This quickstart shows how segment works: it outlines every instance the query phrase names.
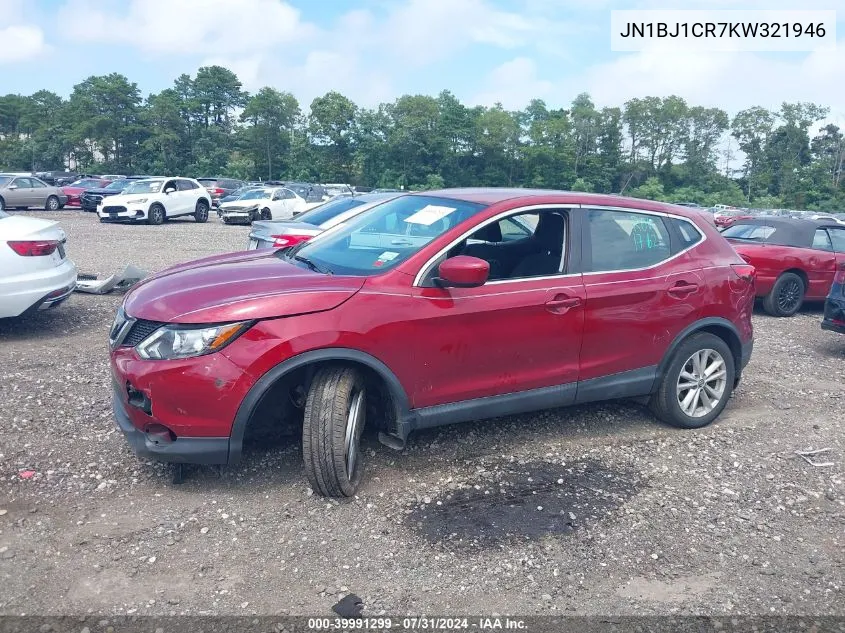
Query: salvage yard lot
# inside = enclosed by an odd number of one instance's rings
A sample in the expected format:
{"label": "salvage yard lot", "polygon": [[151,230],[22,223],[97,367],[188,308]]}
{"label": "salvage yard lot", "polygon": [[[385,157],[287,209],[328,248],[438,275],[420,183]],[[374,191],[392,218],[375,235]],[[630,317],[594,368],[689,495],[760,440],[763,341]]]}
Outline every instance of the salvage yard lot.
{"label": "salvage yard lot", "polygon": [[[311,494],[302,471],[299,437],[282,437],[253,446],[241,464],[218,472],[209,468],[191,470],[185,484],[173,487],[167,467],[137,460],[112,422],[106,335],[121,297],[76,295],[54,311],[0,323],[0,613],[79,614],[331,614],[330,607],[349,590],[364,598],[365,614],[558,613],[570,614],[771,613],[845,615],[845,436],[845,337],[820,331],[820,310],[813,307],[788,320],[755,315],[756,347],[742,384],[720,420],[701,431],[676,430],[657,423],[641,406],[625,403],[593,405],[466,424],[415,434],[402,455],[368,438],[363,490],[350,502],[331,501]],[[131,263],[152,272],[181,261],[245,247],[248,228],[183,220],[157,227],[100,225],[93,214],[64,211],[27,213],[59,220],[68,235],[68,252],[83,272],[108,275]],[[794,455],[795,450],[831,448],[822,458],[833,466],[814,467]]]}

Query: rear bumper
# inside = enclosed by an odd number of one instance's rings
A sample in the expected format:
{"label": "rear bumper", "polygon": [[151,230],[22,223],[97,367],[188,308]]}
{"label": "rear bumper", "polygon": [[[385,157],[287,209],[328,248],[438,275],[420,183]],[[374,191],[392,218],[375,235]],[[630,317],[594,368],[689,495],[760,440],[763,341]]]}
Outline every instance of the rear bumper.
{"label": "rear bumper", "polygon": [[[138,457],[173,463],[198,464],[227,464],[229,460],[229,437],[179,437],[170,441],[163,440],[161,436],[153,433],[147,433],[132,424],[121,394],[115,383],[113,391],[113,412],[116,426],[120,429],[133,451]],[[151,419],[151,424],[155,424],[155,420]]]}
{"label": "rear bumper", "polygon": [[0,283],[0,318],[7,317],[16,317],[25,313],[57,306],[69,297],[76,285],[77,273],[76,265],[70,259],[65,259],[60,265],[50,269],[4,279]]}

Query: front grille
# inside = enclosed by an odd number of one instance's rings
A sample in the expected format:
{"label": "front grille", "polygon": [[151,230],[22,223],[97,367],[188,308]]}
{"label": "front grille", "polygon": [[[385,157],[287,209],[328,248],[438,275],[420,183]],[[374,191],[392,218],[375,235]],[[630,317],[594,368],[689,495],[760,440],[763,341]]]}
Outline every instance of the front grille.
{"label": "front grille", "polygon": [[139,319],[131,326],[129,331],[122,341],[121,346],[129,347],[133,347],[137,345],[165,324],[161,322]]}
{"label": "front grille", "polygon": [[88,201],[92,203],[96,203],[100,202],[103,198],[103,196],[97,195],[88,194],[84,194],[81,199]]}
{"label": "front grille", "polygon": [[124,206],[105,206],[102,210],[106,213],[117,213],[124,212],[128,209]]}

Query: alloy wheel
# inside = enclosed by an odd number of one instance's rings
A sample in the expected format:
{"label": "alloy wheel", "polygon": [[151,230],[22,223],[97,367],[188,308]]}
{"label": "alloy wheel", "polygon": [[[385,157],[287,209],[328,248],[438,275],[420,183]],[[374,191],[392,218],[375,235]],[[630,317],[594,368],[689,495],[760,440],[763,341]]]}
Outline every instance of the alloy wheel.
{"label": "alloy wheel", "polygon": [[789,313],[796,309],[797,304],[802,300],[801,296],[802,292],[801,285],[797,280],[789,280],[785,282],[781,287],[777,297],[777,304],[779,309],[785,313]]}
{"label": "alloy wheel", "polygon": [[683,365],[677,381],[677,401],[684,414],[695,418],[702,417],[710,413],[721,401],[725,394],[727,385],[725,360],[720,353],[712,349],[701,349],[692,354]]}
{"label": "alloy wheel", "polygon": [[364,390],[358,390],[352,396],[350,403],[345,432],[345,456],[347,477],[351,480],[354,473],[359,451],[359,438],[365,414],[364,401]]}

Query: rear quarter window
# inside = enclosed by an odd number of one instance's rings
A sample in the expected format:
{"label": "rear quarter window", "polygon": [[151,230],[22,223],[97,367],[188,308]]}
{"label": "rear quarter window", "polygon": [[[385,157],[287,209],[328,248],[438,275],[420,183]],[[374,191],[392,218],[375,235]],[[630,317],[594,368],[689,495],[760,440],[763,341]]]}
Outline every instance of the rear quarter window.
{"label": "rear quarter window", "polygon": [[679,247],[675,250],[680,251],[685,250],[702,241],[703,237],[700,231],[694,226],[692,222],[685,220],[674,218],[671,221],[677,231],[679,239]]}

